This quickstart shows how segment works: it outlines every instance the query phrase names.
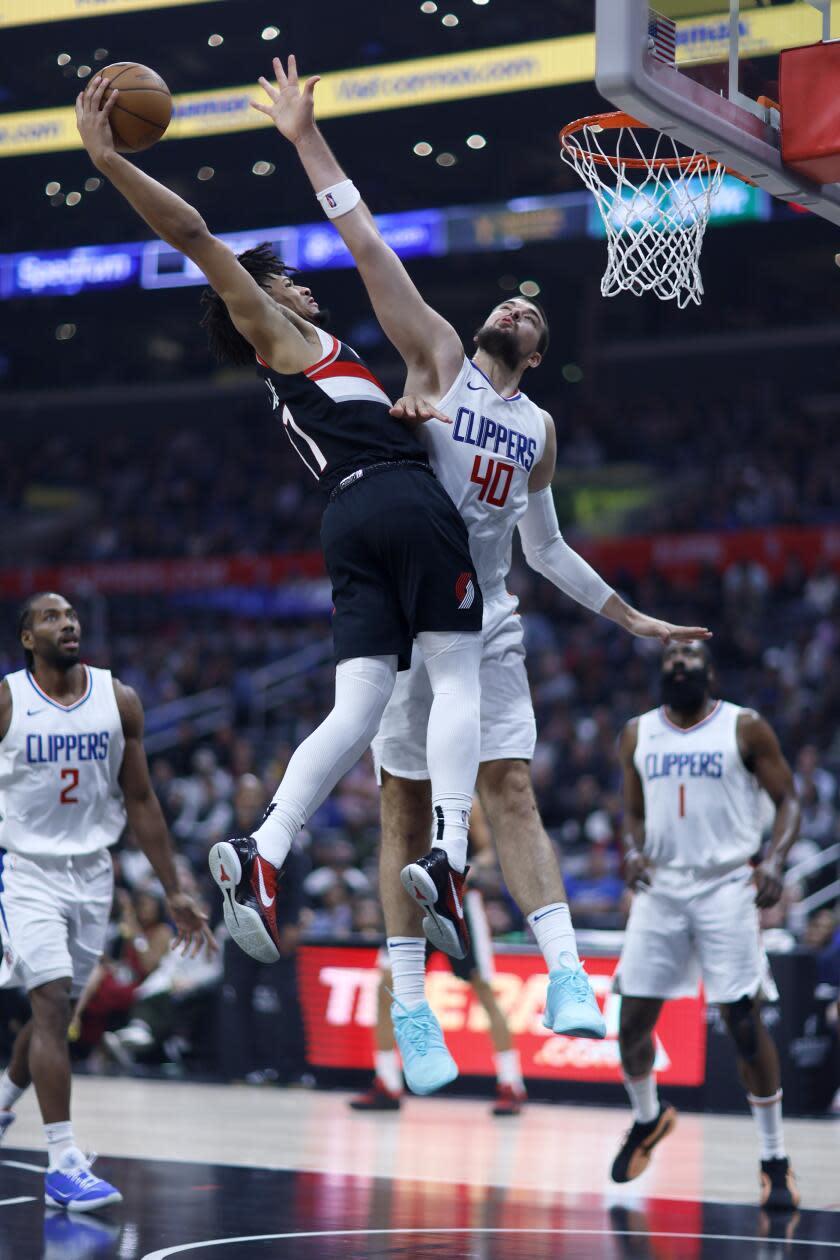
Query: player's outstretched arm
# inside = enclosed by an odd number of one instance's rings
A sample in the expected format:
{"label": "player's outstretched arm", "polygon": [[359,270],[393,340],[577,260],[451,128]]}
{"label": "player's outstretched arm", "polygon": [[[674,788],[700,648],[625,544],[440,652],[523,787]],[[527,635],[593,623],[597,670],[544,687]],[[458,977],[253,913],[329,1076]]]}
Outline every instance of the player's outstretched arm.
{"label": "player's outstretched arm", "polygon": [[103,94],[108,82],[96,75],[76,100],[76,116],[79,133],[95,167],[111,182],[158,237],[193,260],[225,303],[236,328],[265,360],[281,371],[296,372],[309,366],[317,357],[321,346],[313,329],[298,327],[242,267],[231,250],[210,233],[203,218],[194,207],[121,156],[115,149],[109,118],[119,92],[115,88],[103,105]]}
{"label": "player's outstretched arm", "polygon": [[577,602],[611,620],[635,636],[656,638],[665,643],[675,640],[709,639],[712,633],[704,627],[674,625],[646,615],[626,603],[577,552],[566,543],[561,534],[551,489],[556,463],[556,432],[552,417],[543,412],[546,425],[546,442],[543,455],[530,473],[528,507],[518,526],[527,564]]}
{"label": "player's outstretched arm", "polygon": [[273,59],[276,84],[259,77],[268,102],[251,101],[252,106],[272,119],[279,132],[295,145],[299,158],[323,207],[333,219],[335,226],[353,256],[383,330],[410,368],[421,366],[425,373],[424,389],[437,398],[447,391],[463,363],[463,346],[454,328],[424,301],[397,255],[383,240],[370,213],[327,144],[315,123],[313,93],[319,77],[308,78],[301,89],[294,55],[289,57],[287,71],[278,57]]}
{"label": "player's outstretched arm", "polygon": [[638,734],[638,719],[633,719],[623,727],[619,742],[619,758],[622,771],[623,813],[623,868],[625,881],[630,889],[636,891],[641,887],[649,886],[651,882],[644,853],[645,833],[645,808],[643,787],[634,761]]}
{"label": "player's outstretched arm", "polygon": [[173,849],[160,804],[152,788],[143,740],[144,717],[142,705],[135,691],[114,679],[114,690],[125,739],[125,748],[119,781],[123,792],[129,825],[163,886],[169,910],[178,931],[174,944],[183,944],[184,951],[192,947],[195,954],[205,943],[212,952],[218,948],[207,924],[207,917],[191,896],[181,890],[175,866]]}
{"label": "player's outstretched arm", "polygon": [[746,711],[739,716],[737,730],[738,745],[743,761],[772,800],[776,810],[771,838],[766,856],[756,869],[753,877],[756,888],[756,903],[760,909],[775,905],[782,895],[784,866],[788,852],[799,834],[801,811],[791,768],[783,754],[775,733],[767,721],[754,711]]}

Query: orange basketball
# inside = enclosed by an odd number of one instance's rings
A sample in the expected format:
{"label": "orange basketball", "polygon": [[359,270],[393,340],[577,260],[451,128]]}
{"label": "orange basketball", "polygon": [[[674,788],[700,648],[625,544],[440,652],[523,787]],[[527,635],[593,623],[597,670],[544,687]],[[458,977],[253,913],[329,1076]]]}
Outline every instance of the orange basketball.
{"label": "orange basketball", "polygon": [[[171,119],[172,107],[171,93],[163,79],[153,70],[139,63],[123,62],[110,65],[97,72],[118,90],[117,102],[109,116],[116,148],[122,152],[136,152],[149,148],[162,137]],[[103,95],[103,104],[110,94],[111,87],[107,87]]]}

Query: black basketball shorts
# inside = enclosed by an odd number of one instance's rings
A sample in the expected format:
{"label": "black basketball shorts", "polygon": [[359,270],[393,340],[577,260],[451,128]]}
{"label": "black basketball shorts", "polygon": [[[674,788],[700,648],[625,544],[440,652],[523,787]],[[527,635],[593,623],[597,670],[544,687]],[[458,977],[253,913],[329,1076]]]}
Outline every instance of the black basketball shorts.
{"label": "black basketball shorts", "polygon": [[332,583],[334,644],[336,660],[367,656],[398,655],[400,669],[409,668],[413,638],[423,631],[481,632],[483,603],[469,548],[467,530],[452,501],[434,475],[419,464],[390,466],[362,476],[329,501],[322,520],[321,537],[326,566]]}

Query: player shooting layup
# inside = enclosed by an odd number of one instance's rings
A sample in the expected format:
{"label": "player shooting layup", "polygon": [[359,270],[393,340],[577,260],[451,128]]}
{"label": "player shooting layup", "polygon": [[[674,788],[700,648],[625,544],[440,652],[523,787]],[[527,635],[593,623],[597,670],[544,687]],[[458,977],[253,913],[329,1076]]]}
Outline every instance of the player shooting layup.
{"label": "player shooting layup", "polygon": [[335,707],[294,754],[262,824],[254,835],[213,846],[210,867],[223,896],[225,920],[233,939],[255,958],[268,963],[280,956],[276,915],[276,877],[300,828],[370,744],[401,667],[408,667],[414,639],[421,649],[435,696],[426,737],[433,798],[445,842],[465,845],[479,753],[479,680],[482,604],[463,521],[429,467],[427,453],[407,428],[391,419],[389,398],[353,350],[318,328],[319,308],[308,289],[293,284],[281,262],[262,248],[238,258],[211,233],[196,210],[115,152],[108,116],[118,93],[115,89],[102,107],[104,82],[95,77],[76,104],[78,129],[93,161],[157,234],[196,263],[212,285],[206,320],[212,338],[236,362],[252,362],[262,376],[292,444],[328,499],[321,528],[324,553],[333,586],[333,630],[337,662]]}
{"label": "player shooting layup", "polygon": [[[620,754],[624,776],[626,879],[635,894],[617,975],[621,992],[620,1045],[622,1064],[635,1121],[614,1162],[611,1177],[620,1183],[634,1179],[647,1167],[654,1147],[675,1127],[675,1109],[659,1102],[653,1068],[655,1051],[652,1034],[664,1000],[694,993],[700,972],[708,1001],[718,1005],[735,1043],[739,1067],[758,1132],[761,1151],[761,1204],[771,1210],[793,1210],[800,1200],[784,1147],[779,1061],[776,1048],[760,1017],[761,999],[778,997],[760,939],[758,908],[775,905],[781,895],[784,859],[798,832],[800,812],[791,771],[770,725],[753,711],[711,697],[711,660],[703,643],[674,644],[665,649],[661,674],[662,706],[628,722],[621,736]],[[760,789],[767,791],[776,809],[769,852],[754,870],[750,864],[761,847]]]}
{"label": "player shooting layup", "polygon": [[[261,78],[271,104],[257,106],[295,146],[319,201],[352,252],[382,328],[405,360],[408,372],[403,410],[408,420],[428,420],[420,431],[435,470],[468,525],[471,551],[485,598],[481,676],[481,746],[478,794],[491,826],[507,885],[535,932],[550,972],[545,1024],[556,1033],[603,1038],[606,1028],[579,959],[565,892],[555,853],[539,819],[528,767],[537,739],[516,602],[505,590],[514,529],[518,524],[528,563],[574,599],[639,635],[662,639],[707,637],[705,629],[676,627],[632,610],[561,538],[550,487],[557,459],[554,421],[518,389],[525,370],[539,365],[548,343],[548,322],[539,304],[519,297],[496,306],[477,333],[475,358],[468,359],[454,327],[425,303],[395,254],[383,241],[365,205],[313,122],[314,77],[300,90],[294,57],[287,70],[275,59],[276,88]],[[418,904],[425,910],[422,926],[430,942],[457,958],[467,953],[467,932],[461,906],[466,859],[466,835],[450,839],[438,830],[428,854],[430,806],[424,735],[431,697],[428,674],[417,655],[410,673],[399,679],[373,747],[383,780],[381,886],[395,999],[392,1013],[398,1023],[409,1012],[429,1013],[424,998],[424,941],[419,931]],[[413,1091],[427,1093],[454,1078],[458,1070],[442,1043],[420,1055],[412,1045],[403,1054],[406,1081]],[[395,892],[399,871],[411,902]],[[408,395],[439,400],[431,409]]]}
{"label": "player shooting layup", "polygon": [[80,1212],[94,1211],[122,1201],[118,1190],[90,1172],[90,1164],[76,1144],[70,1119],[71,1074],[67,1043],[72,997],[80,994],[103,951],[113,896],[113,866],[108,848],[119,840],[127,821],[164,887],[169,911],[184,947],[215,946],[203,914],[189,895],[180,891],[166,824],[151,786],[142,740],[144,711],[135,693],[104,670],[85,665],[79,659],[81,627],[76,612],[60,594],[44,593],[32,596],[23,607],[18,627],[27,667],[5,677],[0,685],[0,935],[3,948],[3,982],[27,989],[33,1014],[16,1039],[9,1068],[0,1079],[0,1139],[14,1119],[13,1105],[32,1081],[43,1119],[49,1157],[44,1193],[47,1205]]}

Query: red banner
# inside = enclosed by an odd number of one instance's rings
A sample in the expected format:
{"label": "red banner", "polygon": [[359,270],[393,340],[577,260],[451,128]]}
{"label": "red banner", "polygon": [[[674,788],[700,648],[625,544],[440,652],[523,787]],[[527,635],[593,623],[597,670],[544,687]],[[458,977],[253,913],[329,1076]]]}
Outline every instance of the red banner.
{"label": "red banner", "polygon": [[[519,1048],[524,1077],[621,1083],[618,1037],[620,998],[611,992],[617,957],[586,959],[586,967],[607,1022],[607,1038],[602,1042],[553,1035],[542,1026],[547,977],[541,955],[496,953],[494,991]],[[299,951],[300,991],[306,1029],[308,1061],[315,1066],[337,1068],[372,1068],[378,975],[375,947],[306,946]],[[462,1073],[493,1076],[494,1070],[487,1015],[470,986],[454,976],[443,958],[436,954],[430,962],[427,980],[427,996],[440,1021],[450,1049]],[[662,1084],[697,1086],[704,1081],[706,1028],[703,999],[699,996],[666,1003],[657,1027],[657,1077]]]}
{"label": "red banner", "polygon": [[[89,591],[117,594],[171,593],[210,590],[225,587],[268,587],[299,579],[323,578],[324,564],[319,551],[290,555],[236,556],[182,560],[152,560],[0,569],[0,597],[22,598],[36,590],[60,590],[77,597]],[[840,571],[840,527],[781,527],[767,529],[623,538],[580,543],[580,552],[608,578],[624,571],[638,577],[654,569],[676,579],[690,579],[704,566],[720,571],[737,562],[754,561],[763,565],[774,579],[781,577],[788,559],[794,556],[808,572],[824,561]]]}

